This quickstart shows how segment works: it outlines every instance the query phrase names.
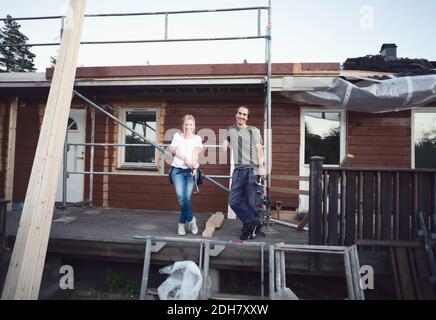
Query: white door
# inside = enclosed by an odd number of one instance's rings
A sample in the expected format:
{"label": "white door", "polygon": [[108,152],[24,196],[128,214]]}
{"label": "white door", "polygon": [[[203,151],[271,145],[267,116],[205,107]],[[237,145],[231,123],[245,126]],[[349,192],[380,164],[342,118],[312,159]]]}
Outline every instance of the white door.
{"label": "white door", "polygon": [[[85,143],[85,130],[86,116],[85,109],[70,109],[70,113],[68,123],[68,143]],[[84,197],[84,174],[70,174],[67,179],[67,193],[66,202],[70,202],[73,203],[83,201]],[[85,146],[70,146],[67,155],[67,171],[72,172],[84,172],[85,154]],[[63,164],[59,175],[58,186],[56,196],[56,202],[62,202],[63,186]]]}
{"label": "white door", "polygon": [[[344,110],[301,108],[300,137],[300,176],[309,176],[310,172],[309,166],[311,156],[321,156],[325,158],[323,165],[328,166],[339,166],[340,162],[343,158],[345,154],[346,134],[346,123]],[[309,206],[309,197],[306,195],[299,195],[299,212],[308,212]],[[299,190],[309,190],[309,181],[300,181],[299,186]]]}

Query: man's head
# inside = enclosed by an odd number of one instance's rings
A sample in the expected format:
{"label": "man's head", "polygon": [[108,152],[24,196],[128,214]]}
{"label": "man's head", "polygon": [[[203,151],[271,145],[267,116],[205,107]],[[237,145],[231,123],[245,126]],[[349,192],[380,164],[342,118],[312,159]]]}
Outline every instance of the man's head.
{"label": "man's head", "polygon": [[242,105],[237,109],[236,116],[235,115],[237,125],[240,127],[246,127],[247,125],[246,121],[247,122],[249,115],[249,110],[246,106]]}

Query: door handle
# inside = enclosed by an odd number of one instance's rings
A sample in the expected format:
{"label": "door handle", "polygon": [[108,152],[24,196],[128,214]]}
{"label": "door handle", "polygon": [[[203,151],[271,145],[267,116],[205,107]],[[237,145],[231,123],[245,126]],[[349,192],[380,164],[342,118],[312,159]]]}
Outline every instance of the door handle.
{"label": "door handle", "polygon": [[77,157],[77,159],[84,160],[86,158],[82,157]]}

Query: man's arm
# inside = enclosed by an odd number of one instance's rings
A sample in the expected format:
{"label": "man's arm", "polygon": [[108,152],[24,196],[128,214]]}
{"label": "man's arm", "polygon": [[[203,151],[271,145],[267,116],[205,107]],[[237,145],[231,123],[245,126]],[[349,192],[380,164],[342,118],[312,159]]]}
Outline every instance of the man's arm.
{"label": "man's arm", "polygon": [[265,170],[264,161],[265,161],[263,145],[261,144],[257,144],[256,146],[258,158],[259,163],[258,168],[258,172],[260,176],[265,176]]}

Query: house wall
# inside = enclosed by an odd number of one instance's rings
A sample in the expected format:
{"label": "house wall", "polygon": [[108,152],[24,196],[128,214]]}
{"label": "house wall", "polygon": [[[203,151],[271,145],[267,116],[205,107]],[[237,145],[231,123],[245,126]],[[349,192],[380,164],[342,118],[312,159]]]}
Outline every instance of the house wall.
{"label": "house wall", "polygon": [[349,112],[347,114],[348,131],[347,148],[347,153],[353,154],[354,158],[351,165],[357,167],[402,168],[410,168],[411,164],[411,111],[402,111],[404,112],[376,114]]}
{"label": "house wall", "polygon": [[5,187],[6,171],[6,166],[7,146],[8,142],[9,114],[9,100],[0,100],[0,199],[4,199],[5,195],[4,191]]}
{"label": "house wall", "polygon": [[[410,111],[377,115],[352,112],[347,113],[347,152],[355,155],[351,166],[366,167],[410,167]],[[95,175],[93,186],[93,202],[95,206],[156,210],[178,211],[178,205],[173,187],[168,182],[167,177],[143,177],[107,176]],[[197,100],[141,101],[105,101],[99,98],[99,104],[112,106],[114,115],[118,116],[121,108],[133,105],[160,105],[160,139],[162,143],[166,130],[180,128],[180,121],[184,114],[193,114],[197,121],[197,132],[203,136],[210,128],[220,140],[219,129],[225,130],[234,121],[235,111],[241,100],[217,100],[213,101]],[[272,109],[273,135],[272,159],[273,163],[272,175],[299,175],[300,109],[296,105],[275,102]],[[45,99],[33,100],[27,99],[25,107],[18,107],[15,175],[14,173],[14,202],[24,201],[28,181],[37,144]],[[227,193],[206,182],[198,195],[194,195],[193,200],[194,211],[203,212],[227,211]],[[100,148],[95,147],[94,171],[133,172],[118,169],[118,149],[113,147]],[[95,142],[119,143],[119,126],[97,111],[96,116]],[[263,128],[263,101],[251,100],[247,104],[250,108],[250,124]],[[273,206],[278,201],[283,201],[283,208],[294,208],[298,206],[298,196],[276,193],[272,193]],[[229,175],[229,160],[226,164],[202,164],[204,172],[210,175]],[[8,117],[5,113],[0,124],[3,134],[0,140],[2,153],[1,161],[3,169],[7,140],[7,127]],[[298,182],[272,180],[272,186],[298,189]],[[90,142],[91,124],[89,108],[87,106],[87,142]],[[0,171],[0,191],[3,195],[4,183],[4,170]],[[85,200],[89,193],[89,176],[85,175]],[[85,171],[89,170],[90,147],[86,152]],[[230,157],[218,151],[215,159]],[[204,141],[205,144],[218,144],[222,141]],[[219,179],[225,186],[229,180]],[[207,153],[202,156],[201,160],[211,155]],[[0,101],[0,108],[8,103]],[[147,173],[151,171],[140,170],[135,172]],[[171,136],[163,141],[169,144]]]}
{"label": "house wall", "polygon": [[25,106],[19,106],[17,112],[16,146],[15,151],[14,185],[13,196],[13,202],[24,202],[28,183],[32,167],[40,130],[39,112],[39,106],[41,101],[37,100],[25,99]]}
{"label": "house wall", "polygon": [[[168,182],[168,177],[102,176],[94,176],[94,185],[93,200],[95,206],[119,207],[137,209],[178,211],[179,208],[173,187]],[[220,129],[224,132],[227,127],[235,122],[234,117],[239,101],[224,101],[220,102],[198,101],[173,101],[149,102],[150,105],[161,104],[160,131],[160,138],[164,139],[164,133],[171,129],[180,128],[180,120],[186,114],[191,114],[195,116],[197,133],[202,136],[205,144],[220,144],[224,137],[222,132],[220,137]],[[299,109],[286,104],[275,104],[273,108],[273,175],[298,175]],[[193,195],[193,206],[195,211],[204,212],[226,211],[228,194],[224,191],[207,182],[201,186],[200,195]],[[216,164],[205,163],[201,165],[205,174],[212,175],[229,175],[229,156],[218,149],[209,149],[199,158],[202,163],[211,158],[214,151]],[[95,148],[95,171],[132,172],[132,170],[123,170],[118,167],[117,148],[107,148],[106,153],[103,148]],[[118,133],[118,126],[97,112],[95,136],[96,142],[121,142]],[[263,129],[263,103],[258,101],[246,103],[250,108],[250,116],[249,123]],[[283,203],[283,207],[295,207],[298,201],[298,197],[281,194],[273,194],[273,201],[280,199]],[[117,117],[122,107],[138,106],[138,102],[133,101],[125,103],[106,101],[102,104],[111,105]],[[298,188],[297,182],[275,181],[273,186]],[[168,134],[163,141],[167,144],[171,143],[172,134]],[[88,125],[87,142],[90,136],[90,118],[88,118]],[[223,185],[228,185],[228,179],[218,179]],[[89,193],[88,180],[85,184],[85,195]],[[223,164],[219,164],[219,159],[227,159]],[[170,166],[166,165],[166,173]],[[148,171],[140,170],[141,174]]]}

